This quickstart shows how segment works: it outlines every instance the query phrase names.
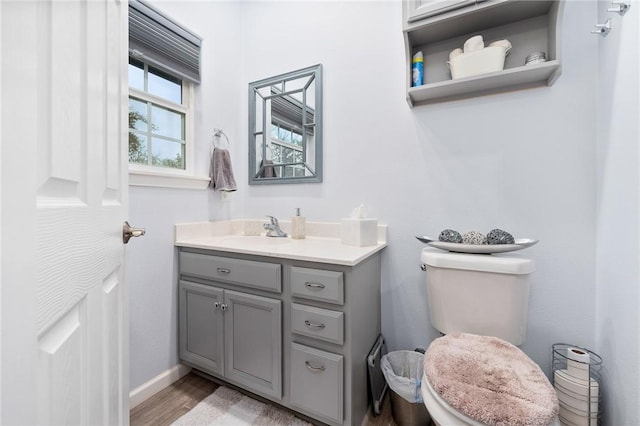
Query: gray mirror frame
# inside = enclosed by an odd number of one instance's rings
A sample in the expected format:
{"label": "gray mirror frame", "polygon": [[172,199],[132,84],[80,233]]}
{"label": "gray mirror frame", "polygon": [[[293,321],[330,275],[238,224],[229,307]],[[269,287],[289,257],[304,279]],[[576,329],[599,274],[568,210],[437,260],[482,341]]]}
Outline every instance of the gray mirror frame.
{"label": "gray mirror frame", "polygon": [[[322,182],[323,154],[323,132],[322,65],[318,64],[306,68],[249,83],[249,96],[248,100],[249,116],[248,132],[249,152],[249,185],[276,184],[309,183]],[[255,139],[258,134],[267,134],[264,119],[262,132],[255,132],[256,120],[256,93],[258,89],[273,85],[279,82],[291,80],[308,76],[314,76],[315,86],[315,110],[314,114],[315,126],[314,132],[315,144],[315,164],[312,165],[314,174],[310,176],[280,177],[274,178],[257,178],[255,174],[257,157]]]}

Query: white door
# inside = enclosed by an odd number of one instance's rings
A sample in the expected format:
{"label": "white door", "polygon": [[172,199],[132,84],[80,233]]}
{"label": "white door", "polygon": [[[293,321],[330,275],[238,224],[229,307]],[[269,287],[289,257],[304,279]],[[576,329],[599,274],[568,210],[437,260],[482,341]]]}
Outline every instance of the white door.
{"label": "white door", "polygon": [[9,1],[0,1],[0,81],[1,113],[0,117],[1,225],[1,397],[0,420],[2,424],[58,425],[128,424],[128,335],[127,292],[123,280],[123,257],[122,226],[127,210],[127,106],[127,1],[115,0],[55,0]]}

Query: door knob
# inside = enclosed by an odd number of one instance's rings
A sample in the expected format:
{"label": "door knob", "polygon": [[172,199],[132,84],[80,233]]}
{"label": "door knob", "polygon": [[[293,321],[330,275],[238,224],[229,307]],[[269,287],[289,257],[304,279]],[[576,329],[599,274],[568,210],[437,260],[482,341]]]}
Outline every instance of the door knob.
{"label": "door knob", "polygon": [[123,244],[127,244],[130,238],[133,237],[139,237],[145,235],[145,229],[143,228],[132,228],[126,220],[123,224],[122,234],[123,236]]}

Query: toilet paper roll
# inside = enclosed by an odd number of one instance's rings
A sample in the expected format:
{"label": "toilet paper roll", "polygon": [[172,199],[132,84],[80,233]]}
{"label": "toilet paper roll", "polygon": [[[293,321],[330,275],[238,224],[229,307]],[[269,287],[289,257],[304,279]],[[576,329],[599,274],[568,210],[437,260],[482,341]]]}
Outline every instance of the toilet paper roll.
{"label": "toilet paper roll", "polygon": [[590,377],[590,358],[589,353],[581,349],[571,347],[567,349],[567,374],[577,379],[589,381]]}
{"label": "toilet paper roll", "polygon": [[577,379],[574,377],[568,374],[566,369],[562,369],[554,371],[554,383],[557,388],[562,388],[569,391],[574,394],[586,398],[590,396],[593,398],[597,398],[599,394],[599,384],[595,379],[591,378],[589,382]]}
{"label": "toilet paper roll", "polygon": [[581,426],[597,426],[597,415],[591,417],[584,415],[577,414],[567,407],[561,403],[559,405],[559,416],[560,424],[564,425]]}

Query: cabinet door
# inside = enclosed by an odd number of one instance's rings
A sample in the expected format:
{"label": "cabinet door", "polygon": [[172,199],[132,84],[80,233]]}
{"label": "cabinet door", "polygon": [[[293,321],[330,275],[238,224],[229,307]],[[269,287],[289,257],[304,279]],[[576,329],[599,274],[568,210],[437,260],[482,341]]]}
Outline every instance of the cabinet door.
{"label": "cabinet door", "polygon": [[280,399],[281,395],[282,370],[281,347],[281,301],[279,300],[226,290],[225,295],[225,334],[226,362],[225,375],[228,380],[233,381],[252,391]]}
{"label": "cabinet door", "polygon": [[476,0],[409,0],[405,6],[409,9],[406,18],[407,22],[412,22],[455,9],[466,6],[476,4]]}
{"label": "cabinet door", "polygon": [[211,373],[223,374],[224,370],[223,355],[223,327],[224,323],[222,306],[223,290],[215,287],[184,281],[180,281],[179,288],[179,353],[181,359]]}

